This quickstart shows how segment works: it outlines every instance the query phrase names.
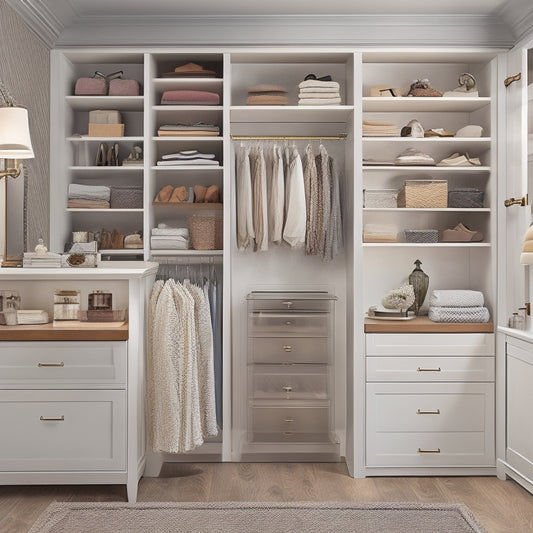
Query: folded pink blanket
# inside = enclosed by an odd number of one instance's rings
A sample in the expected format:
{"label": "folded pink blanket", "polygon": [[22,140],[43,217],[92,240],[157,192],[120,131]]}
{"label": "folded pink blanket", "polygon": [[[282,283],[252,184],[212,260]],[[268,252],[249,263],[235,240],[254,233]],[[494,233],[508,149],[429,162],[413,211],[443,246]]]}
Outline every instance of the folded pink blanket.
{"label": "folded pink blanket", "polygon": [[170,90],[163,93],[161,101],[161,104],[174,105],[218,105],[220,102],[220,98],[218,94],[213,92],[193,90]]}

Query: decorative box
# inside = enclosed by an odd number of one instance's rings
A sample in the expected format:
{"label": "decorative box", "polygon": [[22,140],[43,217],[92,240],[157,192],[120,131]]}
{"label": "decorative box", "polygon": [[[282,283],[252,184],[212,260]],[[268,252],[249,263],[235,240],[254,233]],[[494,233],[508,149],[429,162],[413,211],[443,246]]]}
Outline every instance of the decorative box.
{"label": "decorative box", "polygon": [[406,243],[438,243],[438,230],[434,229],[404,229]]}
{"label": "decorative box", "polygon": [[398,195],[398,207],[405,208],[444,208],[448,207],[448,185],[447,180],[406,180]]}
{"label": "decorative box", "polygon": [[89,123],[88,128],[88,136],[93,137],[120,137],[124,136],[124,124],[97,124]]}
{"label": "decorative box", "polygon": [[143,186],[111,186],[110,203],[110,208],[115,209],[139,209],[143,207]]}
{"label": "decorative box", "polygon": [[398,191],[395,189],[375,190],[363,189],[363,207],[368,208],[396,208],[397,206]]}
{"label": "decorative box", "polygon": [[89,124],[122,124],[122,116],[120,111],[116,110],[97,110],[89,111]]}
{"label": "decorative box", "polygon": [[484,191],[476,188],[460,188],[448,191],[448,207],[455,208],[484,208]]}
{"label": "decorative box", "polygon": [[54,320],[78,320],[78,313],[80,310],[80,290],[54,290]]}

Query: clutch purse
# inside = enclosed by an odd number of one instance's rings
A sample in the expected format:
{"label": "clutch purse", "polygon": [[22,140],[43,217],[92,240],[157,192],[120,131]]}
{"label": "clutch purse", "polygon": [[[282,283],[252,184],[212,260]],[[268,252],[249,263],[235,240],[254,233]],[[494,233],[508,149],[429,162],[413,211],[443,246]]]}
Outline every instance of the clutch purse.
{"label": "clutch purse", "polygon": [[93,77],[82,77],[77,80],[75,84],[74,94],[78,96],[84,96],[107,95],[107,85],[105,76],[100,73],[96,72]]}

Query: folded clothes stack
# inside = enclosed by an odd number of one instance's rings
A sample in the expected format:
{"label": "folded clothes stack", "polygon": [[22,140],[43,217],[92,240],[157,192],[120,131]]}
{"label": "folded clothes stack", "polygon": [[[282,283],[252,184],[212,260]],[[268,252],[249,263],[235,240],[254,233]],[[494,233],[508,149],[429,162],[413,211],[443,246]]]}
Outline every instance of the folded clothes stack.
{"label": "folded clothes stack", "polygon": [[434,290],[430,296],[429,303],[428,318],[434,322],[451,323],[483,323],[488,322],[490,317],[488,309],[484,305],[484,297],[482,292],[470,290]]}
{"label": "folded clothes stack", "polygon": [[400,130],[398,126],[392,122],[380,121],[373,121],[363,120],[362,131],[363,136],[368,137],[396,137],[400,136]]}
{"label": "folded clothes stack", "polygon": [[322,81],[318,79],[306,79],[299,84],[299,105],[337,105],[341,104],[340,92],[340,86],[338,82],[332,81]]}
{"label": "folded clothes stack", "polygon": [[401,153],[395,158],[394,163],[396,165],[403,165],[408,166],[412,165],[419,166],[430,166],[435,165],[435,160],[430,156],[414,148],[408,148]]}
{"label": "folded clothes stack", "polygon": [[219,160],[215,160],[215,154],[202,153],[197,150],[185,150],[180,152],[163,155],[156,165],[163,166],[194,165],[205,166],[203,165],[220,166]]}
{"label": "folded clothes stack", "polygon": [[155,250],[169,249],[176,250],[184,250],[189,248],[189,232],[188,228],[174,228],[162,223],[160,223],[157,228],[152,228],[151,241],[151,248]]}
{"label": "folded clothes stack", "polygon": [[396,226],[391,224],[380,224],[368,223],[364,225],[363,234],[363,242],[367,243],[371,243],[373,242],[377,243],[388,242],[397,242],[397,235],[398,231]]}
{"label": "folded clothes stack", "polygon": [[49,319],[47,312],[43,310],[17,310],[17,324],[21,325],[44,324],[48,323]]}
{"label": "folded clothes stack", "polygon": [[164,91],[161,100],[161,104],[166,105],[219,105],[220,101],[220,96],[216,93],[206,91],[192,90],[167,90],[169,91]]}
{"label": "folded clothes stack", "polygon": [[173,71],[164,73],[163,72],[161,76],[165,78],[211,78],[216,76],[216,71],[208,69],[204,66],[193,62],[190,62],[185,64],[181,65],[175,67]]}
{"label": "folded clothes stack", "polygon": [[201,122],[198,122],[193,124],[184,124],[180,123],[174,124],[165,124],[160,126],[157,132],[158,136],[220,136],[220,130],[218,126]]}
{"label": "folded clothes stack", "polygon": [[69,184],[68,191],[68,208],[97,209],[110,208],[110,199],[111,191],[110,187],[104,186],[90,186],[78,184]]}
{"label": "folded clothes stack", "polygon": [[265,84],[261,84],[248,88],[248,96],[246,101],[246,105],[288,105],[287,89],[284,87],[279,85]]}

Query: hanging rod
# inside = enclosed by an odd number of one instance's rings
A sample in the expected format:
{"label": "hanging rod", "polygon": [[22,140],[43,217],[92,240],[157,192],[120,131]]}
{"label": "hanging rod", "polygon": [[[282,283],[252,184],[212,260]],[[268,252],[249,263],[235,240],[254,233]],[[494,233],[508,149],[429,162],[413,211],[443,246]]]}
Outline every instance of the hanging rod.
{"label": "hanging rod", "polygon": [[255,136],[251,135],[231,135],[232,140],[345,140],[349,134],[346,133],[342,133],[335,136],[289,136],[267,135],[259,135]]}

